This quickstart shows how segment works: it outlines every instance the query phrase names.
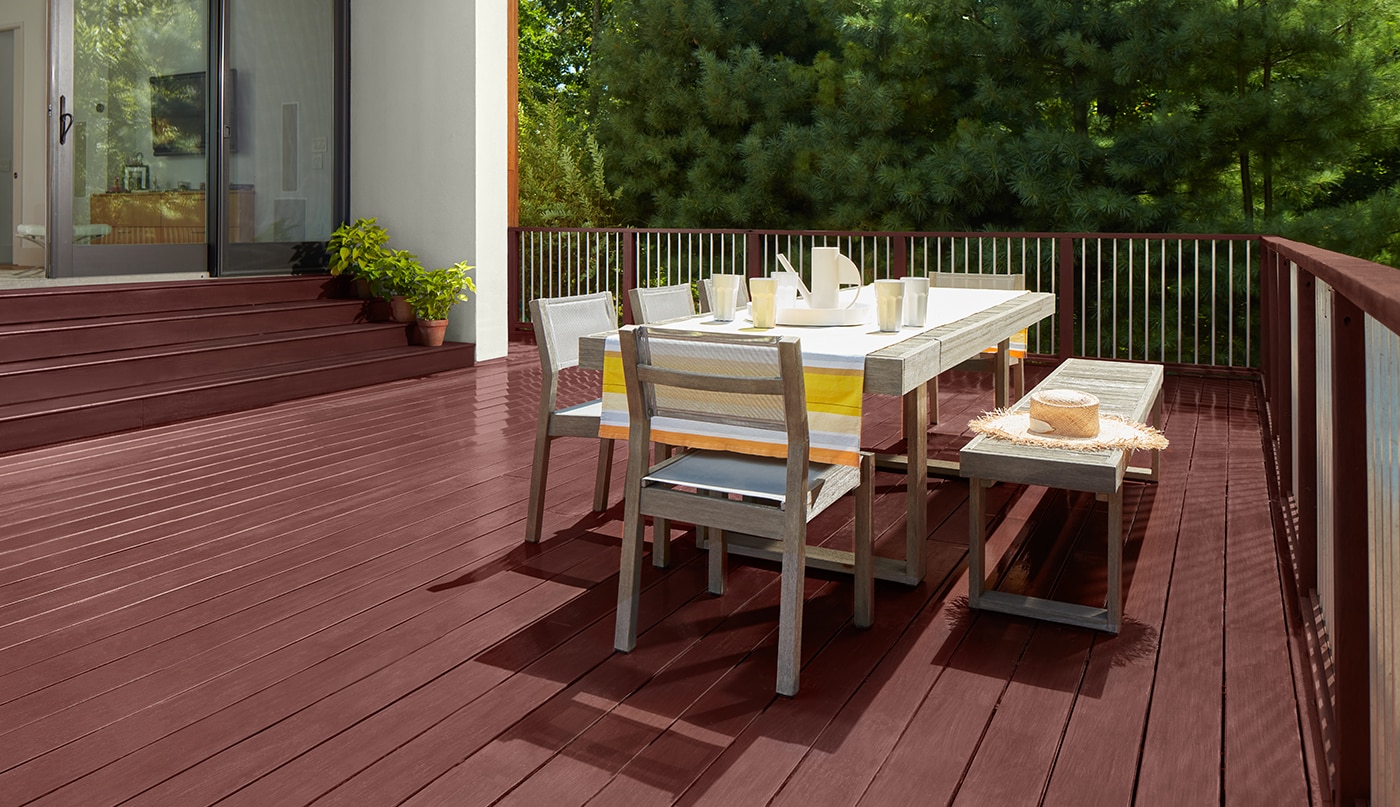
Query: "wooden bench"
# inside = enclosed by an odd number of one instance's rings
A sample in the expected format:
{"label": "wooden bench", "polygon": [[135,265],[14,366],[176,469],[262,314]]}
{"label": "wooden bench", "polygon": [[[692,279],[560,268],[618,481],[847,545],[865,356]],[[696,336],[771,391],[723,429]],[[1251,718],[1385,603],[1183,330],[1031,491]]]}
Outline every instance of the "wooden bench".
{"label": "wooden bench", "polygon": [[[1130,450],[1077,451],[1014,443],[978,435],[960,452],[961,475],[970,479],[969,606],[1118,633],[1122,618],[1122,483],[1125,478],[1156,482],[1160,474],[1160,452],[1152,450],[1150,468],[1129,467]],[[1108,503],[1108,587],[1105,607],[1099,608],[985,589],[985,488],[999,481],[1091,492]],[[1100,399],[1100,411],[1161,427],[1163,368],[1159,365],[1071,359],[1061,364],[1036,389],[1073,389],[1092,393]],[[1029,395],[1015,405],[1016,412],[1029,409]]]}

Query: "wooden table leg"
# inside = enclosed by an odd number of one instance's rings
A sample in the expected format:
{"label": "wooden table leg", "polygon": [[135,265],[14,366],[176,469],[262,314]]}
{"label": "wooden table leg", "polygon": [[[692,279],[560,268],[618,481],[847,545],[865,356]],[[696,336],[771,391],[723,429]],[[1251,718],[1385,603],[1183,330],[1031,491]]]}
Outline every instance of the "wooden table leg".
{"label": "wooden table leg", "polygon": [[906,472],[907,491],[906,572],[911,579],[922,580],[925,572],[925,553],[927,534],[928,471],[927,467],[929,415],[928,387],[924,384],[919,384],[903,396],[903,425],[909,459]]}

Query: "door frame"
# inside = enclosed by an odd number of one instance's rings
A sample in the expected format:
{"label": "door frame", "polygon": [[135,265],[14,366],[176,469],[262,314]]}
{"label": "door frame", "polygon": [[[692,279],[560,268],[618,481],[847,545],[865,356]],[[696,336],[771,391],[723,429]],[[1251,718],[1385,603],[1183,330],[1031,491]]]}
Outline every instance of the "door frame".
{"label": "door frame", "polygon": [[23,23],[4,23],[0,20],[0,33],[11,33],[13,38],[11,103],[12,125],[12,151],[10,172],[12,185],[11,200],[11,220],[8,227],[0,236],[8,239],[11,245],[10,263],[17,263],[18,253],[18,240],[14,226],[22,222],[22,182],[18,176],[23,158],[23,81]]}
{"label": "door frame", "polygon": [[[214,273],[214,249],[209,240],[207,224],[205,243],[146,245],[75,245],[73,238],[56,236],[73,232],[74,141],[71,132],[60,131],[65,122],[70,122],[73,108],[75,5],[80,0],[49,0],[49,47],[48,118],[46,150],[48,161],[48,195],[46,215],[46,272],[49,277],[85,277],[132,274],[130,266],[139,266],[142,274],[203,272]],[[215,158],[206,144],[206,176],[211,174],[209,165]],[[218,0],[202,0],[210,5],[211,16]],[[205,35],[210,38],[215,34],[212,21]],[[211,201],[206,194],[206,222]]]}

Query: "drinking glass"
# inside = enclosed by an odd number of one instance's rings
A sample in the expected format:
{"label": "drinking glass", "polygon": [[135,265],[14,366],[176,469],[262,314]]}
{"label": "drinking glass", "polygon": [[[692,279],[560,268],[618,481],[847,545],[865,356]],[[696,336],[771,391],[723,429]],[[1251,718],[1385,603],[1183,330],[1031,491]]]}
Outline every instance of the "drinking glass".
{"label": "drinking glass", "polygon": [[717,274],[711,274],[712,293],[713,297],[711,301],[715,321],[727,322],[734,320],[737,300],[737,293],[742,276],[735,274]]}
{"label": "drinking glass", "polygon": [[894,279],[875,280],[877,319],[879,330],[883,332],[895,332],[899,330],[903,312],[903,295],[904,285],[901,280]]}
{"label": "drinking glass", "polygon": [[749,283],[749,289],[751,301],[750,310],[754,327],[760,329],[766,329],[774,327],[776,320],[778,282],[776,278],[768,277],[766,278],[750,278]]}
{"label": "drinking glass", "polygon": [[923,328],[927,319],[927,307],[930,284],[928,277],[906,277],[902,279],[903,285],[903,324],[906,326]]}

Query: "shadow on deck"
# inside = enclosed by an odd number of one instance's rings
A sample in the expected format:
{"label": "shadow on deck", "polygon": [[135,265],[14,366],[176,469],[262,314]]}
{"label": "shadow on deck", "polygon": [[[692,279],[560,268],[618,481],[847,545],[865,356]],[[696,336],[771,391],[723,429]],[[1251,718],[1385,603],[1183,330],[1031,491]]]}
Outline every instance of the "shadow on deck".
{"label": "shadow on deck", "polygon": [[[590,514],[593,443],[558,443],[542,545],[521,544],[539,377],[532,347],[516,347],[510,358],[465,370],[0,457],[0,803],[109,804],[732,804],[1323,804],[1320,733],[1310,707],[1311,673],[1282,588],[1256,384],[1241,380],[1168,378],[1162,484],[1129,486],[1125,498],[1125,630],[1117,637],[966,609],[967,484],[953,479],[930,485],[928,575],[920,587],[877,583],[875,627],[853,629],[848,581],[809,578],[801,694],[790,700],[774,696],[777,570],[735,558],[726,595],[705,594],[704,563],[689,533],[674,532],[677,561],[669,570],[646,569],[638,650],[626,655],[611,651],[621,510]],[[1001,590],[1103,601],[1104,507],[1090,496],[999,485],[989,495],[999,520],[991,551]],[[955,453],[966,421],[991,400],[986,377],[951,374],[931,449]],[[903,544],[903,478],[879,475],[876,550],[895,554]],[[898,440],[898,401],[870,398],[865,443],[886,446]],[[835,542],[849,532],[849,508],[832,508],[812,528]],[[596,380],[583,376],[571,390],[581,397]]]}

